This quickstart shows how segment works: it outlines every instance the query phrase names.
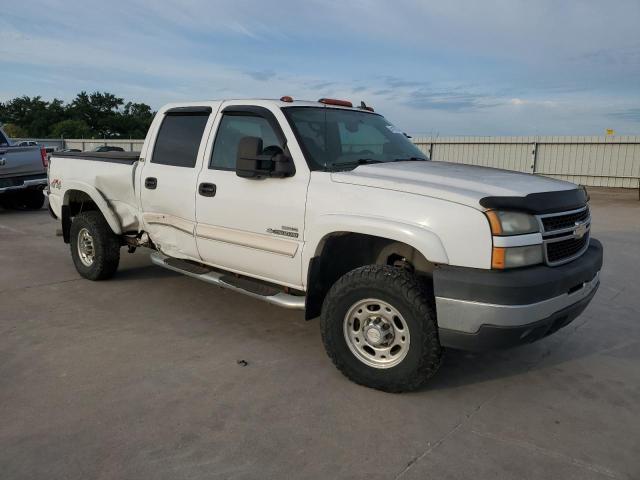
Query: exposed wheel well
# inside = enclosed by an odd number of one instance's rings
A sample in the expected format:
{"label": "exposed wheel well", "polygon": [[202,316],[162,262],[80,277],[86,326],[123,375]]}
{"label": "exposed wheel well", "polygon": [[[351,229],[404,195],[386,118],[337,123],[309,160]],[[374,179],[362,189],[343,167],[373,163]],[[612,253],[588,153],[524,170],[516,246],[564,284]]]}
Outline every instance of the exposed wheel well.
{"label": "exposed wheel well", "polygon": [[325,237],[319,245],[315,255],[310,262],[307,278],[307,293],[305,313],[305,318],[310,319],[320,315],[324,298],[331,287],[338,279],[351,270],[362,266],[375,264],[380,265],[389,265],[409,270],[430,281],[435,265],[429,261],[415,248],[405,243],[377,236],[348,232],[338,232]]}
{"label": "exposed wheel well", "polygon": [[64,203],[61,210],[61,219],[63,238],[65,243],[70,243],[70,230],[73,217],[84,211],[99,210],[98,206],[96,204],[87,193],[79,190],[70,190],[66,192]]}

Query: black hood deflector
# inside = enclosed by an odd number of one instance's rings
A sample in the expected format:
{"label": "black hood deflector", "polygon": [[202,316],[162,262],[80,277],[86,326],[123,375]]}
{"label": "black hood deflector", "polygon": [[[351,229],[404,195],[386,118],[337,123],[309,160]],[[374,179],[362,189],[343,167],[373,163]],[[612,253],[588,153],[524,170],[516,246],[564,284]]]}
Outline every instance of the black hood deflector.
{"label": "black hood deflector", "polygon": [[522,197],[485,197],[480,200],[480,205],[489,209],[498,209],[524,211],[533,214],[542,214],[556,212],[574,210],[582,207],[588,202],[588,196],[585,189],[581,188],[576,189],[548,192],[533,193]]}

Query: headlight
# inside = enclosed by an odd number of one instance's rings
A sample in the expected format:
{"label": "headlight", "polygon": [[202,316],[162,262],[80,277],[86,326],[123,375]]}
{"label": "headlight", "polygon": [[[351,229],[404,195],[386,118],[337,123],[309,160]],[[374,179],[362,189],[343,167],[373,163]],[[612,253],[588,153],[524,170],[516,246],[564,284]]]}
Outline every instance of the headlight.
{"label": "headlight", "polygon": [[539,231],[539,226],[536,218],[532,215],[526,213],[511,211],[490,210],[485,213],[489,221],[493,235],[505,236],[535,233]]}
{"label": "headlight", "polygon": [[[537,219],[532,215],[521,212],[510,211],[490,210],[485,213],[489,221],[491,230],[493,236],[510,236],[532,234],[540,231]],[[492,256],[492,268],[497,269],[504,269],[521,267],[543,263],[543,251],[541,243],[536,245],[505,247],[493,247]]]}
{"label": "headlight", "polygon": [[521,267],[539,264],[543,263],[543,255],[542,244],[517,247],[494,247],[492,254],[492,268],[497,269],[504,269]]}

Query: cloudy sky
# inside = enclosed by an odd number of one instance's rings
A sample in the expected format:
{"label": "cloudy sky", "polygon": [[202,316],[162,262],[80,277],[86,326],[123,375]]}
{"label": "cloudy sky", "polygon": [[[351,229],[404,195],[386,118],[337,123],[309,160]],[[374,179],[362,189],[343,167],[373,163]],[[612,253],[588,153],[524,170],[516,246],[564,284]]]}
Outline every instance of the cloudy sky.
{"label": "cloudy sky", "polygon": [[250,97],[275,98],[285,94],[302,99],[332,97],[366,101],[403,129],[414,134],[465,135],[602,135],[607,127],[619,134],[640,134],[640,0],[563,0],[450,0],[446,1],[300,0],[165,1],[45,0],[21,1],[0,0],[0,101],[21,95],[70,100],[78,91],[105,90],[134,101],[144,101],[156,108],[169,101]]}

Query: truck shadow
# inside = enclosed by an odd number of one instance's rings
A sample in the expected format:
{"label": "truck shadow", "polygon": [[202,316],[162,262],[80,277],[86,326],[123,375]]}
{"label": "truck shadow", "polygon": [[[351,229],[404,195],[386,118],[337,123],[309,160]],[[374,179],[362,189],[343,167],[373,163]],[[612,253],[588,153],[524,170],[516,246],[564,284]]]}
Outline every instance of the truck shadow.
{"label": "truck shadow", "polygon": [[551,368],[588,355],[583,349],[577,349],[566,348],[565,341],[567,336],[572,333],[569,328],[564,332],[558,332],[554,336],[542,339],[534,343],[510,349],[477,353],[451,349],[446,350],[442,366],[438,372],[420,391],[425,393],[436,390],[445,390],[493,381],[526,374],[541,369]]}
{"label": "truck shadow", "polygon": [[183,275],[166,269],[157,267],[153,265],[143,265],[139,266],[132,266],[124,268],[120,268],[111,281],[121,281],[144,280],[157,278],[178,277],[182,277]]}
{"label": "truck shadow", "polygon": [[[11,216],[37,216],[41,215],[46,212],[46,207],[36,210],[23,208],[25,209],[11,208],[4,208],[0,206],[0,215],[8,217]],[[53,220],[52,218],[48,216],[50,218]]]}
{"label": "truck shadow", "polygon": [[[578,319],[569,326],[553,335],[531,344],[505,350],[475,353],[451,349],[446,350],[442,366],[435,376],[421,389],[415,394],[427,394],[431,391],[450,390],[527,374],[542,368],[550,368],[589,354],[584,348],[567,348],[567,339],[577,327],[588,319]],[[224,322],[220,324],[216,323],[216,328],[246,329],[249,335],[257,321],[262,329],[264,319],[254,310],[264,304],[258,300],[248,299],[240,294],[234,294],[226,297],[229,308],[243,310],[242,317],[246,318],[245,322],[231,324]],[[135,264],[120,269],[112,281],[156,280],[160,278],[186,278],[181,274],[149,264],[140,264],[137,259]],[[288,322],[299,322],[306,333],[301,337],[297,337],[299,342],[308,343],[301,351],[312,351],[316,348],[317,319],[307,322],[296,312],[284,311],[274,318],[275,322],[271,324],[272,330],[284,329],[288,331]],[[216,296],[220,290],[195,279],[190,279],[195,287],[187,291],[193,293],[198,285],[212,290]],[[286,341],[280,346],[284,349],[288,349]],[[220,300],[211,298],[214,303]],[[271,342],[279,340],[271,338]]]}

